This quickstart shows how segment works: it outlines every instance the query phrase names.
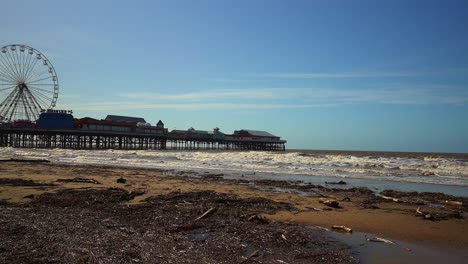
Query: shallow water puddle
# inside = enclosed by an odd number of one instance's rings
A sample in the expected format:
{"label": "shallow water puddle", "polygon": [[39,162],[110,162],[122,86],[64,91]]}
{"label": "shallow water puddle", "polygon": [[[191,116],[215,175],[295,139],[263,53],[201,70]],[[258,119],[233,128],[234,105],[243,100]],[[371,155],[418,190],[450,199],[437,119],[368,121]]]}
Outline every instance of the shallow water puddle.
{"label": "shallow water puddle", "polygon": [[423,246],[411,243],[391,239],[394,244],[382,242],[373,242],[367,240],[376,237],[376,236],[372,234],[359,232],[347,233],[328,232],[329,235],[337,240],[350,246],[353,256],[358,259],[364,264],[378,263],[382,264],[399,263],[401,264],[408,263],[414,264],[415,263],[434,264],[439,263],[467,263],[468,255],[467,251],[449,249],[445,250],[438,248],[432,248],[428,246]]}

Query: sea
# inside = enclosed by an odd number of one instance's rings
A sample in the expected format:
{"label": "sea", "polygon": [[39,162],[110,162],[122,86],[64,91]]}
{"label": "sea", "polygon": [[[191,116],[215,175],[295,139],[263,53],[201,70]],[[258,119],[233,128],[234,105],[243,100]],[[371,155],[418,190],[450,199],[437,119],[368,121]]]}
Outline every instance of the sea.
{"label": "sea", "polygon": [[0,159],[45,159],[50,161],[54,164],[75,165],[103,165],[123,167],[158,169],[179,172],[191,172],[196,174],[213,173],[223,174],[225,178],[252,180],[265,179],[295,181],[301,181],[305,183],[326,184],[326,182],[343,181],[347,183],[346,187],[366,187],[379,191],[390,189],[405,191],[434,192],[441,192],[452,195],[468,197],[468,154],[442,153],[375,152],[351,151],[303,150],[290,150],[283,152],[251,151],[196,151],[166,150],[93,150],[51,149],[0,148]]}

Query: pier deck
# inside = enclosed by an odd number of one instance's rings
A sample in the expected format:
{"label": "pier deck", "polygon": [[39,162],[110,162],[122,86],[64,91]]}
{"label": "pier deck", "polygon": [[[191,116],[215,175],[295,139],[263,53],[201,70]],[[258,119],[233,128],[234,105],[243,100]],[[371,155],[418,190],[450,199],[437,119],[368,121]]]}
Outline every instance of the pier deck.
{"label": "pier deck", "polygon": [[0,128],[0,147],[33,148],[54,148],[77,149],[112,149],[135,150],[156,149],[161,150],[165,149],[188,150],[255,150],[278,151],[284,151],[286,140],[280,140],[274,141],[264,140],[232,139],[215,139],[189,138],[185,136],[178,136],[163,134],[156,135],[144,133],[126,133],[99,131],[84,131],[76,129],[65,130],[59,129],[17,128]]}

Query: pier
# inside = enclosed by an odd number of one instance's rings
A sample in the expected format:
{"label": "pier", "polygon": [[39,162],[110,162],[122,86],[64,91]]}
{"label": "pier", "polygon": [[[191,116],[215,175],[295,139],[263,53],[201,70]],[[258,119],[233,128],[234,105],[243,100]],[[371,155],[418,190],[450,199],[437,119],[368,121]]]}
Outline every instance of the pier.
{"label": "pier", "polygon": [[106,131],[86,131],[75,129],[52,129],[30,128],[8,128],[0,127],[0,147],[31,148],[52,148],[75,149],[110,149],[133,150],[248,150],[271,151],[285,151],[285,140],[249,138],[222,137],[218,138],[208,137],[198,137],[187,134],[168,133],[160,134],[137,133]]}

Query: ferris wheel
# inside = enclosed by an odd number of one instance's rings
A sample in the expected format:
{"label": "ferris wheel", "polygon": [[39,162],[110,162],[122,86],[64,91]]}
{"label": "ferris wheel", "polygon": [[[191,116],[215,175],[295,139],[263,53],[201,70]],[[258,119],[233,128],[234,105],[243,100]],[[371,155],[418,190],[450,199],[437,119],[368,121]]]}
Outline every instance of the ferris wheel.
{"label": "ferris wheel", "polygon": [[0,121],[9,122],[7,121],[23,120],[36,121],[41,112],[55,107],[58,96],[59,87],[57,75],[54,68],[49,60],[39,51],[31,47],[24,45],[15,44],[5,46],[0,49]]}

